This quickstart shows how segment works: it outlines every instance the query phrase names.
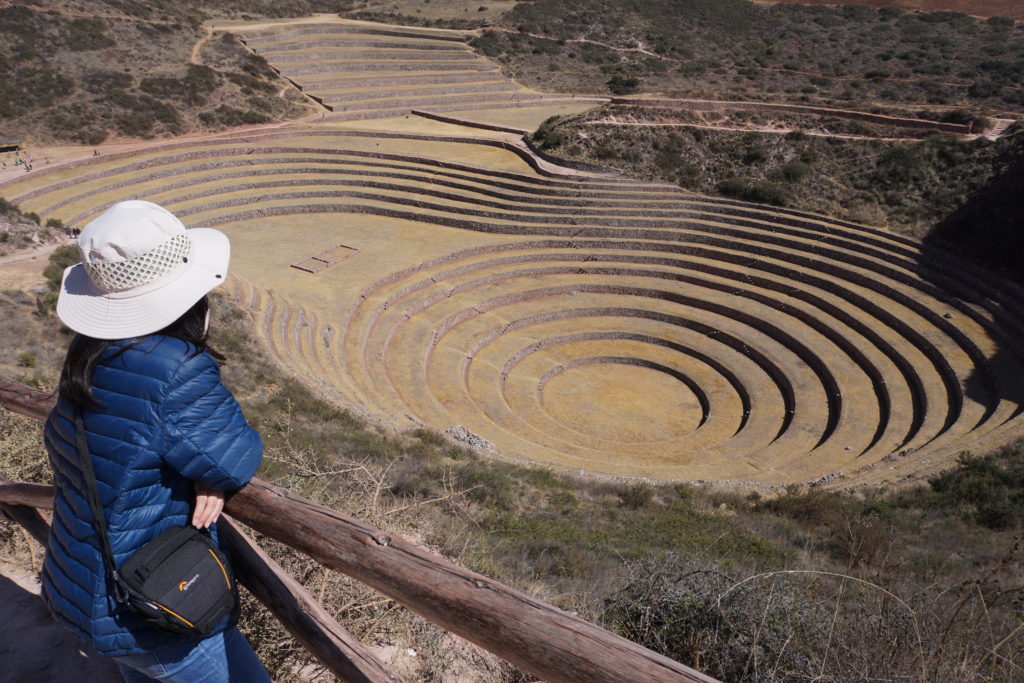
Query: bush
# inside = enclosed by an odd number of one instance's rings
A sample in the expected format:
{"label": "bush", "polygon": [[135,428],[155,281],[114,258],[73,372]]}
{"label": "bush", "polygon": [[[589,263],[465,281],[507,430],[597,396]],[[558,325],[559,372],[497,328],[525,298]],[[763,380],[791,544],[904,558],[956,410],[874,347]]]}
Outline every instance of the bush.
{"label": "bush", "polygon": [[247,110],[242,115],[242,123],[249,125],[258,124],[267,122],[271,119],[264,114],[251,110]]}
{"label": "bush", "polygon": [[774,183],[766,181],[738,179],[734,178],[722,181],[716,187],[717,191],[725,196],[752,202],[763,203],[779,206],[787,206],[792,198],[786,189]]}
{"label": "bush", "polygon": [[174,107],[167,103],[147,95],[133,96],[118,90],[115,96],[109,99],[125,111],[115,117],[114,121],[120,131],[127,136],[148,137],[154,134],[158,124],[163,124],[163,129],[168,132],[175,133],[181,130],[182,121],[180,115]]}
{"label": "bush", "polygon": [[50,255],[48,261],[48,265],[44,268],[43,275],[47,282],[49,290],[54,292],[59,291],[64,270],[68,267],[79,263],[81,259],[81,255],[77,246],[73,244],[68,244],[57,247]]}
{"label": "bush", "polygon": [[157,98],[181,102],[192,105],[202,104],[207,101],[208,94],[219,84],[219,73],[204,65],[189,65],[185,77],[180,79],[168,77],[152,77],[143,79],[138,86],[141,90]]}
{"label": "bush", "polygon": [[806,178],[811,172],[810,167],[802,161],[793,161],[776,168],[775,172],[779,178],[790,183],[798,182]]}
{"label": "bush", "polygon": [[205,125],[211,127],[227,127],[263,123],[270,120],[267,116],[252,110],[245,111],[226,105],[221,105],[214,110],[201,113],[198,119]]}
{"label": "bush", "polygon": [[763,162],[769,158],[770,154],[768,147],[764,145],[755,145],[749,148],[748,148],[743,157],[743,163],[750,165]]}
{"label": "bush", "polygon": [[553,149],[561,146],[566,141],[566,137],[563,131],[559,128],[558,124],[564,119],[558,115],[550,117],[543,121],[536,131],[532,134],[532,141],[538,145],[541,149]]}
{"label": "bush", "polygon": [[97,121],[94,110],[83,103],[77,102],[61,106],[49,112],[44,121],[56,136],[85,144],[97,144],[105,139],[107,134],[103,124]]}
{"label": "bush", "polygon": [[82,85],[87,91],[96,94],[103,94],[113,90],[123,90],[131,87],[135,80],[128,74],[119,71],[97,70],[91,72],[85,76]]}
{"label": "bush", "polygon": [[933,493],[931,499],[934,505],[960,510],[964,517],[993,530],[1002,530],[1024,526],[1024,459],[1017,449],[1009,448],[987,457],[973,457],[966,453],[961,455],[957,469],[943,473],[929,480],[929,484]]}
{"label": "bush", "polygon": [[606,84],[610,92],[616,95],[623,95],[635,93],[639,88],[641,82],[638,78],[631,76],[624,76],[620,74],[615,74]]}
{"label": "bush", "polygon": [[625,489],[620,495],[621,503],[624,508],[637,510],[647,505],[651,500],[653,496],[653,490],[648,484],[638,484]]}
{"label": "bush", "polygon": [[56,99],[72,90],[75,84],[74,80],[53,70],[46,64],[38,66],[22,67],[12,71],[5,69],[5,81],[0,90],[0,119],[17,117],[33,110],[52,106]]}
{"label": "bush", "polygon": [[103,49],[115,45],[114,41],[106,35],[107,26],[103,19],[98,17],[72,19],[68,26],[68,32],[64,40],[63,46],[72,51],[87,51]]}

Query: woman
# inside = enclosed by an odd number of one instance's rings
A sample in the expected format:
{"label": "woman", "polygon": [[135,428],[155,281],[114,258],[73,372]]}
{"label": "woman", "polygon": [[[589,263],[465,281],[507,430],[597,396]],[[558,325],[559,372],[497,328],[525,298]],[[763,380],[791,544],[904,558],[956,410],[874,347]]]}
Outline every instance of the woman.
{"label": "woman", "polygon": [[113,554],[118,566],[163,530],[188,523],[209,529],[216,542],[216,520],[223,506],[224,492],[245,486],[259,466],[263,448],[258,434],[248,426],[234,398],[220,381],[219,367],[206,344],[209,319],[207,293],[225,280],[230,250],[226,235],[211,229],[186,229],[169,211],[146,201],[117,203],[82,229],[78,244],[83,262],[65,270],[57,305],[58,317],[75,332],[60,378],[58,401],[46,424],[44,436],[53,469],[56,491],[52,530],[41,576],[43,595],[55,618],[85,640],[97,653],[114,658],[126,681],[157,679],[176,681],[270,681],[254,652],[236,627],[238,607],[204,639],[157,630],[116,601],[88,503],[76,444],[75,409],[81,411]]}

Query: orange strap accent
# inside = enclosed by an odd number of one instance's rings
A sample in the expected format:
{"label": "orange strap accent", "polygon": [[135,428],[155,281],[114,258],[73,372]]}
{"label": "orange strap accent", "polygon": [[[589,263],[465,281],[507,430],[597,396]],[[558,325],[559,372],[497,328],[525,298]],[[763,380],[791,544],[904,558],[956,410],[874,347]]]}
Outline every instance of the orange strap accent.
{"label": "orange strap accent", "polygon": [[190,627],[194,628],[194,625],[185,618],[164,606],[159,603],[154,602],[153,604],[167,612],[180,620],[186,624]]}
{"label": "orange strap accent", "polygon": [[228,587],[230,590],[231,586],[231,583],[226,571],[226,570],[215,554],[212,549],[208,549],[211,554],[218,565],[221,569]]}

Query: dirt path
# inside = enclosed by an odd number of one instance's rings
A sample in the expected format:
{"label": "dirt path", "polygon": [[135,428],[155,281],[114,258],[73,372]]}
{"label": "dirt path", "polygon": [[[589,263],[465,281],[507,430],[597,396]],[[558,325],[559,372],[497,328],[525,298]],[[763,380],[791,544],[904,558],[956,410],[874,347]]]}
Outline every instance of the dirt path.
{"label": "dirt path", "polygon": [[17,290],[30,291],[47,283],[43,275],[43,270],[47,265],[49,255],[59,246],[68,242],[63,242],[21,250],[17,253],[0,259],[0,290]]}
{"label": "dirt path", "polygon": [[192,48],[190,56],[190,63],[196,65],[201,64],[200,57],[200,52],[203,45],[212,37],[213,31],[213,27],[208,25],[205,29],[205,34],[199,38]]}
{"label": "dirt path", "polygon": [[0,258],[0,266],[35,259],[41,256],[47,256],[59,246],[66,242],[62,242],[21,250],[14,254]]}

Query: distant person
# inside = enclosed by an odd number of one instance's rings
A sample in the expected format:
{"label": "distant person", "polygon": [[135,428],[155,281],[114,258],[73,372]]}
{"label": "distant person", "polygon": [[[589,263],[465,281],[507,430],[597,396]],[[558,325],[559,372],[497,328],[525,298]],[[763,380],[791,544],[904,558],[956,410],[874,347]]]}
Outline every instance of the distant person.
{"label": "distant person", "polygon": [[269,683],[269,677],[237,626],[238,606],[205,637],[158,630],[117,602],[90,510],[76,442],[76,410],[80,412],[99,488],[112,553],[119,565],[167,528],[187,524],[208,529],[217,543],[216,522],[223,508],[225,492],[245,486],[258,468],[262,455],[261,438],[247,423],[234,397],[221,382],[219,365],[207,344],[209,321],[208,292],[225,281],[231,247],[225,235],[213,229],[188,229],[167,210],[143,200],[117,203],[76,234],[82,262],[65,269],[57,303],[58,318],[74,332],[58,383],[58,400],[45,425],[44,439],[54,473],[55,493],[53,523],[41,576],[42,594],[54,617],[100,654],[112,658],[128,683],[156,679],[186,683]]}

